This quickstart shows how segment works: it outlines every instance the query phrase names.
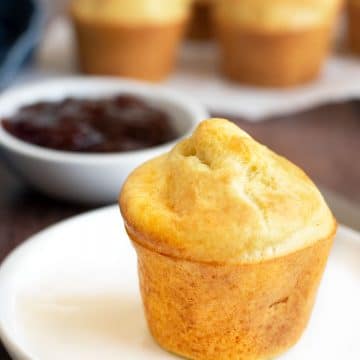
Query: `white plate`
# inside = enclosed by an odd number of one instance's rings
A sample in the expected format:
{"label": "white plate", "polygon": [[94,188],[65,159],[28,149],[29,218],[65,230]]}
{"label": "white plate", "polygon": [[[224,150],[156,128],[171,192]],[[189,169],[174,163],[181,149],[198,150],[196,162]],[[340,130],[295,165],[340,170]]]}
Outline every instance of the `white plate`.
{"label": "white plate", "polygon": [[[5,344],[15,359],[64,360],[95,359],[108,360],[112,359],[151,360],[176,358],[157,346],[147,331],[139,295],[136,270],[136,256],[125,234],[117,207],[113,206],[71,219],[38,234],[21,246],[5,261],[0,270],[0,334]],[[360,234],[340,226],[340,228],[319,293],[310,324],[301,341],[280,359],[293,360],[354,360],[360,358]]]}

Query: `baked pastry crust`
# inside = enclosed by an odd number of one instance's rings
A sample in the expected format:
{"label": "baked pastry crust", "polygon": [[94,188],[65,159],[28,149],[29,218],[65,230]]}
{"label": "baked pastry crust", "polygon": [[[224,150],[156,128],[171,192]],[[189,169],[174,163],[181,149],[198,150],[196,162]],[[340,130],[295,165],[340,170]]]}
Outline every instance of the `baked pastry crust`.
{"label": "baked pastry crust", "polygon": [[319,192],[309,178],[297,167],[258,143],[238,127],[223,119],[213,119],[202,122],[191,138],[181,141],[171,152],[146,163],[131,174],[123,188],[120,197],[120,206],[127,231],[137,252],[140,288],[149,329],[157,342],[165,349],[190,359],[207,360],[264,360],[280,354],[297,342],[307,324],[336,230],[336,222]]}
{"label": "baked pastry crust", "polygon": [[235,24],[250,27],[258,30],[279,31],[299,30],[321,26],[328,26],[333,20],[342,5],[342,0],[294,0],[290,1],[286,0],[223,0],[215,3],[214,12],[215,17],[230,24]]}
{"label": "baked pastry crust", "polygon": [[100,75],[113,75],[151,81],[160,81],[167,77],[173,69],[178,49],[185,32],[190,10],[190,0],[75,0],[71,2],[70,11],[74,26],[77,43],[79,69],[86,73]]}
{"label": "baked pastry crust", "polygon": [[199,263],[170,257],[145,248],[137,242],[137,238],[130,234],[138,256],[138,266],[141,292],[149,328],[156,341],[165,349],[190,359],[205,360],[267,360],[284,352],[297,342],[308,322],[315,299],[317,290],[332,243],[332,236],[303,249],[282,257],[254,264],[220,265]]}
{"label": "baked pastry crust", "polygon": [[184,20],[173,23],[142,25],[137,26],[112,23],[107,23],[85,19],[74,13],[72,14],[77,42],[79,67],[83,72],[91,74],[112,75],[140,79],[150,81],[160,81],[167,77],[174,67],[179,45],[186,29],[186,24]]}
{"label": "baked pastry crust", "polygon": [[342,0],[231,0],[224,0],[215,3],[213,16],[216,35],[221,49],[222,69],[225,75],[232,80],[245,83],[263,86],[284,87],[298,85],[308,82],[317,77],[329,51],[332,38],[332,29],[342,4]]}
{"label": "baked pastry crust", "polygon": [[212,119],[201,123],[191,138],[183,140],[170,152],[146,163],[131,174],[121,192],[120,203],[121,209],[128,231],[145,247],[162,254],[187,260],[211,263],[254,263],[286,255],[312,245],[317,241],[326,239],[334,233],[336,223],[321,194],[304,172],[287,160],[257,142],[235,125],[223,119]]}
{"label": "baked pastry crust", "polygon": [[73,0],[71,6],[71,11],[84,20],[90,20],[107,23],[128,25],[165,24],[179,22],[187,18],[189,14],[190,0],[102,0]]}
{"label": "baked pastry crust", "polygon": [[226,77],[237,82],[270,87],[288,87],[306,83],[316,78],[331,47],[332,32],[329,26],[319,27],[295,31],[271,32],[234,25],[218,21],[216,28],[216,33],[222,53],[221,64],[222,71]]}

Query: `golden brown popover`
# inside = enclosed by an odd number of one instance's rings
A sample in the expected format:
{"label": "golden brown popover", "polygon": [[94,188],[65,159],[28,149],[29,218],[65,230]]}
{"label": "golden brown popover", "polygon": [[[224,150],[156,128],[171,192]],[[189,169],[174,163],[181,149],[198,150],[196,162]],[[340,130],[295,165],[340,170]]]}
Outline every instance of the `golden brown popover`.
{"label": "golden brown popover", "polygon": [[254,360],[271,358],[285,351],[297,341],[307,324],[336,229],[336,222],[319,191],[303,171],[287,160],[257,142],[235,125],[223,119],[210,119],[201,123],[191,137],[180,142],[168,153],[149,161],[134,171],[127,180],[122,190],[119,201],[126,228],[137,252],[141,292],[149,328],[156,341],[165,349],[191,359],[217,360],[228,359]]}
{"label": "golden brown popover", "polygon": [[222,69],[226,76],[235,81],[264,86],[286,86],[297,85],[313,79],[317,76],[327,56],[331,44],[333,28],[342,0],[223,0],[214,3],[214,23],[222,54]]}
{"label": "golden brown popover", "polygon": [[177,52],[185,30],[190,11],[190,0],[73,0],[70,10],[74,25],[77,42],[79,63],[81,69],[86,73],[108,75],[116,75],[152,81],[160,81],[169,75],[173,68]]}

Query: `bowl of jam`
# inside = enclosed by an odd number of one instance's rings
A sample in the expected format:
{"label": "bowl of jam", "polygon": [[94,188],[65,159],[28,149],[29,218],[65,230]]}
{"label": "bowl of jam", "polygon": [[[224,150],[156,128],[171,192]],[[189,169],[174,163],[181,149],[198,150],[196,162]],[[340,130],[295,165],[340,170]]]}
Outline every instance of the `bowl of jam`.
{"label": "bowl of jam", "polygon": [[141,150],[168,143],[175,140],[180,134],[173,124],[172,115],[149,104],[144,100],[132,94],[120,94],[109,97],[96,99],[84,99],[71,97],[58,101],[43,101],[23,106],[13,114],[0,119],[3,128],[17,138],[31,144],[55,150],[80,153],[118,153],[136,150]]}
{"label": "bowl of jam", "polygon": [[197,123],[208,116],[206,110],[194,100],[183,94],[154,85],[116,79],[96,78],[69,78],[32,84],[10,90],[0,96],[0,144],[8,164],[33,187],[51,196],[71,201],[86,203],[109,203],[115,201],[122,183],[132,170],[145,161],[169,150],[179,139],[190,134]]}

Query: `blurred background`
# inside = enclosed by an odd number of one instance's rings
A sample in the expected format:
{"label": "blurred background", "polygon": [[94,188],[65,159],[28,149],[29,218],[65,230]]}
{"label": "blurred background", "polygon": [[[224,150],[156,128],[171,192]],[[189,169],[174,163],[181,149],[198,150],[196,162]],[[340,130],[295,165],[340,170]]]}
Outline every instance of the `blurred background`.
{"label": "blurred background", "polygon": [[[226,116],[258,139],[304,168],[341,211],[340,215],[354,227],[359,226],[360,218],[355,210],[360,202],[360,164],[356,156],[360,151],[360,38],[360,6],[358,1],[320,0],[297,1],[281,0],[273,2],[262,0],[247,1],[185,0],[101,0],[11,0],[0,3],[0,88],[3,93],[22,85],[54,78],[105,76],[155,83],[187,94],[216,116]],[[51,199],[35,191],[0,160],[0,241],[6,240],[7,246],[0,245],[0,260],[16,244],[35,231],[57,220],[93,207],[67,203],[59,199]],[[14,225],[22,223],[21,228],[15,231]]]}
{"label": "blurred background", "polygon": [[[0,87],[3,92],[21,85],[47,79],[80,76],[107,76],[154,83],[186,93],[215,115],[228,117],[270,147],[288,157],[307,171],[320,186],[354,203],[360,203],[360,166],[356,160],[360,145],[359,97],[360,88],[360,6],[356,0],[304,1],[279,0],[275,2],[260,0],[253,1],[179,0],[138,0],[134,1],[116,0],[37,0],[3,0],[0,6]],[[12,209],[19,202],[26,207],[27,198],[31,205],[33,191],[1,163],[2,210],[6,217],[13,216]],[[48,201],[53,208],[54,202],[40,196],[46,210]],[[67,205],[58,203],[57,206],[69,209]],[[71,206],[66,214],[76,212]]]}
{"label": "blurred background", "polygon": [[[228,0],[138,0],[134,1],[116,0],[17,0],[3,1],[0,6],[0,86],[2,93],[25,84],[56,78],[103,76],[155,83],[187,94],[214,115],[227,117],[273,149],[286,156],[299,165],[328,193],[354,208],[360,203],[360,166],[357,158],[360,148],[360,102],[360,6],[357,0],[302,1]],[[0,167],[0,237],[9,237],[11,223],[21,221],[30,225],[8,242],[16,243],[26,235],[54,221],[88,208],[48,198],[35,192],[1,162]],[[32,216],[36,208],[42,216]],[[6,254],[7,250],[0,250],[0,257]]]}

